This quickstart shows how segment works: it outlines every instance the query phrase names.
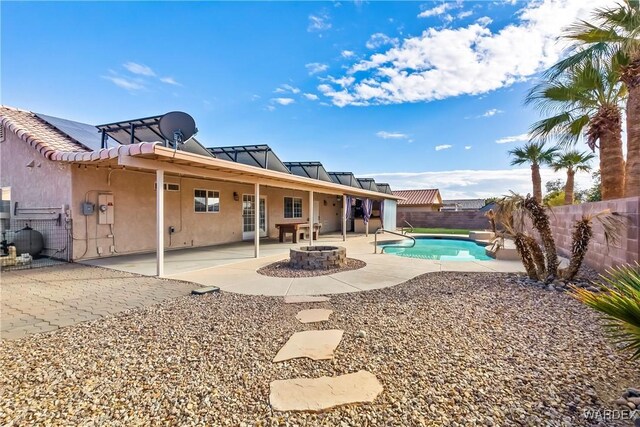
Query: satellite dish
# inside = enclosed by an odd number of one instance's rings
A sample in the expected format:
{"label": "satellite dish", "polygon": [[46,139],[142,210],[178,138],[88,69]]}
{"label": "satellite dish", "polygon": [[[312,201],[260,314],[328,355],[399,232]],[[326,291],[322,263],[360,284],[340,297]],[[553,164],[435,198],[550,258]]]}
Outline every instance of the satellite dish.
{"label": "satellite dish", "polygon": [[183,144],[197,133],[195,121],[189,114],[178,111],[170,112],[162,116],[159,121],[159,128],[160,132],[165,139],[173,142],[176,148],[179,144]]}

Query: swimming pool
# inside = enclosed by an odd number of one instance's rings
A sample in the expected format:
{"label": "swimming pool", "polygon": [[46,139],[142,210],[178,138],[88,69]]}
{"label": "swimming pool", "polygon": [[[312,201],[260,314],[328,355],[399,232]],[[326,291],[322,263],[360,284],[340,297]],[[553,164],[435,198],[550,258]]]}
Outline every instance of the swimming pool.
{"label": "swimming pool", "polygon": [[468,240],[426,237],[416,237],[416,243],[414,247],[408,247],[412,243],[407,240],[400,242],[380,244],[385,248],[384,253],[392,254],[405,257],[435,260],[452,261],[489,261],[494,259],[485,254],[485,247],[473,241]]}

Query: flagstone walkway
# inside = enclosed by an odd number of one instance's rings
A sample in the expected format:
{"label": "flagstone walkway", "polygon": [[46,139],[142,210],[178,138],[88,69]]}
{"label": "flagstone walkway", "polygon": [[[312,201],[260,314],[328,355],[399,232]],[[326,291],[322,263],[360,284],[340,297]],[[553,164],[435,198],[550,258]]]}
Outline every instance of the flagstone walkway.
{"label": "flagstone walkway", "polygon": [[[383,387],[374,374],[362,370],[357,372],[334,377],[306,378],[298,378],[282,380],[275,380],[270,383],[269,402],[273,409],[279,411],[299,411],[318,412],[342,405],[373,402],[378,395],[383,391]],[[273,363],[305,357],[315,360],[333,359],[335,349],[339,346],[344,330],[309,330],[293,334],[273,359]],[[308,309],[299,311],[296,317],[301,323],[308,323],[319,322],[328,320],[333,311],[328,309]],[[322,297],[285,297],[285,303],[311,303],[328,302],[330,298]]]}

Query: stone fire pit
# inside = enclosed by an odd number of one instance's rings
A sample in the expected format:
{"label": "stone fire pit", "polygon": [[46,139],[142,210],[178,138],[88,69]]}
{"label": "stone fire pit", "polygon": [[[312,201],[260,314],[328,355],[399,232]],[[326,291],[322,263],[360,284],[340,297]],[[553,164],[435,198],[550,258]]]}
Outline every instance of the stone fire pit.
{"label": "stone fire pit", "polygon": [[346,264],[346,248],[334,246],[307,246],[296,249],[290,249],[290,259],[289,264],[291,268],[307,270],[324,270],[344,267]]}

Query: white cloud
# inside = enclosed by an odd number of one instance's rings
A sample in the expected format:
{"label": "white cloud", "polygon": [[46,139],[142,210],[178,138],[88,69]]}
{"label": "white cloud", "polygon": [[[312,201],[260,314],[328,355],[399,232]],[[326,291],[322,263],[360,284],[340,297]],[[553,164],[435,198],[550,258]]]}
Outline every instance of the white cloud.
{"label": "white cloud", "polygon": [[289,93],[296,94],[300,93],[300,89],[291,85],[287,84],[282,84],[282,85],[274,90],[274,93]]}
{"label": "white cloud", "polygon": [[312,14],[308,16],[309,22],[307,31],[312,32],[320,32],[328,30],[333,26],[329,21],[329,16],[325,13],[319,13],[317,14]]}
{"label": "white cloud", "polygon": [[516,142],[522,142],[527,141],[530,139],[530,135],[527,133],[523,133],[525,134],[521,134],[513,136],[509,136],[501,138],[495,141],[498,144],[502,144]]}
{"label": "white cloud", "polygon": [[281,105],[286,106],[295,103],[295,100],[292,98],[273,98],[272,101]]}
{"label": "white cloud", "polygon": [[329,68],[327,64],[325,64],[314,62],[316,63],[309,63],[305,65],[309,73],[309,75],[320,73],[325,71]]}
{"label": "white cloud", "polygon": [[270,111],[274,111],[276,108],[275,106],[271,105],[267,105],[266,108],[266,110]]}
{"label": "white cloud", "polygon": [[355,54],[355,52],[348,50],[344,50],[341,52],[341,56],[344,58],[350,58],[354,56]]}
{"label": "white cloud", "polygon": [[439,151],[448,149],[452,148],[452,145],[446,144],[442,145],[438,145],[435,147],[435,151]]}
{"label": "white cloud", "polygon": [[459,19],[463,19],[468,17],[472,15],[473,15],[473,11],[469,10],[465,11],[463,11],[459,13],[458,12],[457,18]]}
{"label": "white cloud", "polygon": [[304,93],[303,95],[306,99],[314,101],[319,99],[320,98],[316,95],[311,93]]}
{"label": "white cloud", "polygon": [[416,17],[423,18],[440,15],[455,7],[454,3],[445,2],[437,6],[430,9],[424,10]]}
{"label": "white cloud", "polygon": [[398,132],[396,132],[380,131],[376,133],[376,136],[383,139],[407,139],[409,136],[406,134]]}
{"label": "white cloud", "polygon": [[331,76],[328,76],[326,80],[339,85],[342,87],[346,87],[349,86],[355,82],[355,78],[352,76],[345,76],[341,78],[335,78]]}
{"label": "white cloud", "polygon": [[609,0],[540,0],[527,3],[516,13],[516,21],[497,30],[488,29],[486,19],[458,28],[429,28],[419,35],[407,38],[400,44],[356,62],[348,69],[347,74],[357,76],[357,82],[348,88],[337,88],[326,92],[334,105],[367,105],[433,101],[463,95],[478,95],[509,86],[527,79],[556,62],[567,44],[557,38],[566,27],[579,18],[586,18],[595,7],[605,5]]}
{"label": "white cloud", "polygon": [[473,147],[469,145],[468,145],[464,147],[465,150],[469,150]]}
{"label": "white cloud", "polygon": [[163,77],[159,79],[159,80],[164,83],[177,86],[183,86],[172,77]]}
{"label": "white cloud", "polygon": [[[531,172],[529,168],[520,168],[516,169],[488,170],[458,170],[434,172],[417,172],[363,173],[358,175],[371,177],[380,182],[388,182],[394,190],[406,189],[439,188],[443,199],[468,198],[485,198],[506,195],[512,190],[521,194],[532,193]],[[562,171],[555,172],[551,169],[541,168],[542,183],[556,179],[566,179],[566,173]],[[589,173],[576,173],[576,187],[584,189],[591,186],[591,179]]]}
{"label": "white cloud", "polygon": [[482,117],[486,118],[495,116],[495,115],[503,113],[504,111],[497,109],[491,109],[489,110],[488,110],[480,116],[478,117]]}
{"label": "white cloud", "polygon": [[123,77],[113,76],[101,76],[103,78],[110,81],[114,84],[119,87],[130,91],[134,91],[143,89],[146,87],[140,83]]}
{"label": "white cloud", "polygon": [[145,76],[149,76],[151,77],[156,75],[154,71],[149,67],[145,65],[133,62],[128,62],[124,64],[123,63],[123,67],[132,73]]}
{"label": "white cloud", "polygon": [[379,47],[387,45],[391,45],[395,46],[399,43],[397,38],[392,38],[382,33],[376,33],[371,35],[369,39],[366,43],[366,47],[370,49],[375,49]]}
{"label": "white cloud", "polygon": [[476,24],[477,23],[482,26],[485,27],[493,22],[494,21],[490,18],[486,16],[482,17],[476,20]]}

